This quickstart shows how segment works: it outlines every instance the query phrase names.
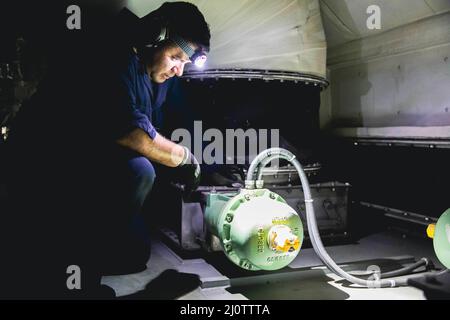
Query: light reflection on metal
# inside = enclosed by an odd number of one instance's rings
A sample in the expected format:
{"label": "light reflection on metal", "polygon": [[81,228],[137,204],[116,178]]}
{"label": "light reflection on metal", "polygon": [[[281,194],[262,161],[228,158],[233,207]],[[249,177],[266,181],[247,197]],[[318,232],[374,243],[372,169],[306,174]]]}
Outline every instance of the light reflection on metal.
{"label": "light reflection on metal", "polygon": [[410,139],[406,138],[368,138],[362,137],[356,138],[348,137],[344,137],[345,140],[352,142],[354,146],[366,146],[389,147],[413,147],[418,148],[441,149],[450,149],[450,139],[443,138],[441,139],[438,138],[434,139],[426,139],[419,138],[415,139],[411,138]]}
{"label": "light reflection on metal", "polygon": [[247,80],[257,79],[265,81],[292,81],[296,83],[300,82],[308,85],[311,84],[315,86],[319,86],[323,89],[327,88],[329,84],[328,80],[319,76],[295,72],[264,70],[240,69],[218,69],[214,70],[206,70],[202,71],[190,70],[185,73],[183,77],[185,80],[197,79],[201,80],[206,79],[213,79],[217,80],[222,79],[249,79]]}

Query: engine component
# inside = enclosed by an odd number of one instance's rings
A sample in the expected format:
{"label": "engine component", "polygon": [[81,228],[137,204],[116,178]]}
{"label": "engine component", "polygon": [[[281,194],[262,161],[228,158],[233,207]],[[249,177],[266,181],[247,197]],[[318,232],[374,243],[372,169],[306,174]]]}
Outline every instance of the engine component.
{"label": "engine component", "polygon": [[205,220],[210,232],[219,238],[224,251],[228,258],[237,265],[248,270],[277,270],[283,268],[293,261],[299,252],[303,241],[303,225],[300,218],[294,209],[288,205],[282,197],[266,189],[257,189],[253,190],[243,189],[236,195],[216,194],[212,193],[208,195],[205,213]]}
{"label": "engine component", "polygon": [[[213,186],[200,186],[191,198],[182,198],[182,192],[173,186],[165,190],[155,189],[153,194],[157,198],[169,193],[173,195],[173,201],[162,203],[160,209],[176,213],[172,215],[159,216],[160,229],[167,238],[174,245],[183,250],[193,251],[201,249],[208,251],[223,251],[218,238],[207,231],[204,219],[207,203],[212,199],[220,199],[219,195],[226,196],[227,201],[239,193],[241,188],[237,187]],[[351,184],[335,181],[310,184],[312,196],[315,200],[313,205],[322,239],[336,243],[347,242],[351,234],[348,228],[348,220]],[[301,219],[304,226],[306,221],[306,211],[304,203],[304,194],[301,186],[295,185],[293,186],[270,186],[270,190],[283,198],[289,206],[295,209]],[[309,244],[308,230],[304,227],[304,242],[302,248]]]}
{"label": "engine component", "polygon": [[[334,260],[329,255],[324,247],[320,237],[319,231],[313,205],[309,183],[305,173],[300,163],[295,159],[295,155],[285,149],[279,148],[271,148],[262,152],[255,158],[251,164],[247,174],[247,178],[245,183],[247,189],[260,188],[265,183],[261,180],[262,174],[262,169],[273,160],[280,158],[288,161],[293,164],[298,171],[305,196],[304,200],[306,208],[307,225],[313,247],[319,257],[329,270],[351,282],[365,287],[372,288],[406,286],[411,277],[399,280],[387,279],[365,280],[351,275],[338,266]],[[428,266],[428,259],[424,258],[414,266]],[[406,271],[410,271],[410,267],[406,267],[395,271],[396,275],[402,274]]]}
{"label": "engine component", "polygon": [[435,253],[439,260],[446,268],[450,268],[450,209],[449,209],[443,213],[436,224],[430,224],[427,229],[427,233],[430,238],[433,238],[433,242]]}

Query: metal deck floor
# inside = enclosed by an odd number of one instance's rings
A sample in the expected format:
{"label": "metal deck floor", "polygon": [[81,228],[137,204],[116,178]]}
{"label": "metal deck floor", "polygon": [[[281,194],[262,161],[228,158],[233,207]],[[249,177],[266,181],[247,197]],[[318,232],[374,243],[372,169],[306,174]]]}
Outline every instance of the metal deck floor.
{"label": "metal deck floor", "polygon": [[[152,250],[152,255],[147,264],[148,269],[140,273],[120,276],[104,276],[101,282],[115,289],[117,296],[125,296],[146,289],[147,284],[159,282],[160,288],[173,289],[172,294],[153,292],[147,297],[151,299],[168,297],[183,300],[301,300],[305,299],[336,300],[421,300],[426,299],[421,290],[411,287],[372,289],[362,288],[351,284],[324,268],[312,248],[302,249],[297,257],[289,267],[276,272],[255,272],[244,271],[237,275],[224,272],[224,263],[220,262],[215,265],[208,260],[202,258],[190,259],[183,259],[161,241],[154,240]],[[330,255],[346,271],[365,272],[368,266],[378,265],[382,271],[396,269],[423,257],[430,258],[437,267],[442,267],[436,259],[431,241],[426,239],[406,238],[392,232],[385,232],[364,237],[354,244],[326,247]],[[192,289],[192,282],[183,283],[183,276],[188,277],[191,273],[199,276],[201,285]],[[159,276],[167,269],[178,270],[176,279],[164,279]],[[153,290],[159,291],[158,286],[153,286]],[[145,293],[150,287],[142,293],[145,300]]]}

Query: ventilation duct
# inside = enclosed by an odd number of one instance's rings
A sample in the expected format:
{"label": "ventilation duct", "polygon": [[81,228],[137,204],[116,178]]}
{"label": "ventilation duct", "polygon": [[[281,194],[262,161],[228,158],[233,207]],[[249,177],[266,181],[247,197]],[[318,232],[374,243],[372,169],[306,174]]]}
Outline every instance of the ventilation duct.
{"label": "ventilation duct", "polygon": [[[204,15],[210,27],[212,36],[211,43],[211,49],[205,69],[200,72],[196,71],[192,68],[187,72],[187,76],[216,77],[220,78],[224,77],[271,78],[285,78],[289,80],[305,80],[310,79],[324,82],[326,75],[326,44],[318,0],[249,0],[245,1],[239,0],[194,0],[188,1],[196,5]],[[141,17],[158,8],[165,0],[146,1],[142,0],[130,0],[127,7],[136,14]]]}

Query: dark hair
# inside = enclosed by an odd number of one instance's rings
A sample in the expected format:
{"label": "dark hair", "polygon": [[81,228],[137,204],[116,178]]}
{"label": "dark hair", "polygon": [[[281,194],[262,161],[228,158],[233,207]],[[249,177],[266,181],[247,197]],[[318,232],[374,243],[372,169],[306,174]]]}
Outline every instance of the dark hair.
{"label": "dark hair", "polygon": [[175,34],[186,40],[191,42],[206,51],[209,51],[210,45],[210,32],[209,27],[203,15],[195,5],[187,2],[165,2],[157,10],[142,18],[143,20],[154,19],[156,17],[169,28],[171,35]]}

